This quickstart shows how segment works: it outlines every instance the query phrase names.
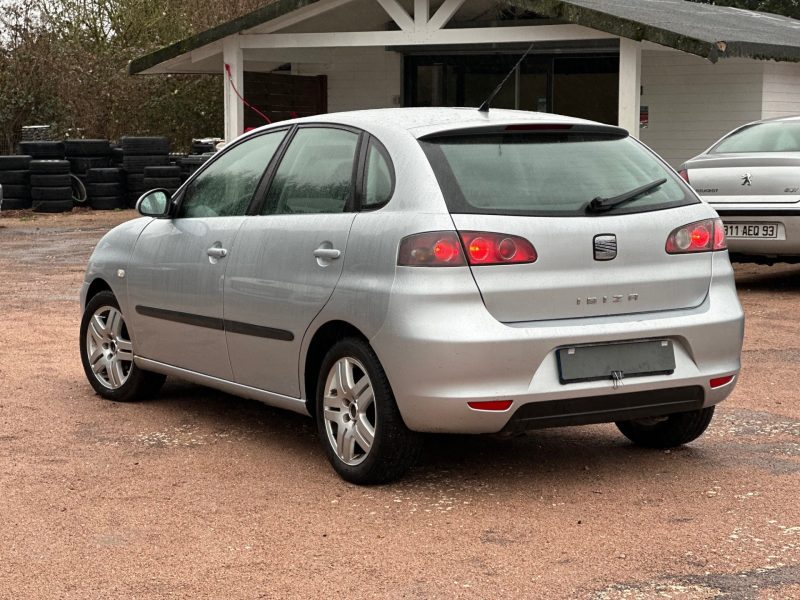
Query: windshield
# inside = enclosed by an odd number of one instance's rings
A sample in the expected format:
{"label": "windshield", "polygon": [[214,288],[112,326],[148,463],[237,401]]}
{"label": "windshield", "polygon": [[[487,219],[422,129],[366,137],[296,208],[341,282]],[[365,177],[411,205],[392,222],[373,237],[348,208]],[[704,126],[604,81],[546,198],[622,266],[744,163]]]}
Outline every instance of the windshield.
{"label": "windshield", "polygon": [[739,153],[762,152],[800,152],[800,122],[779,122],[760,123],[759,124],[748,126],[730,135],[713,148],[710,153]]}
{"label": "windshield", "polygon": [[631,202],[615,208],[613,214],[640,212],[674,207],[699,202],[681,183],[678,177],[645,148],[629,138],[605,134],[560,132],[532,133],[475,134],[424,139],[420,142],[435,172],[451,213],[465,213],[554,216],[584,216],[589,203],[595,198],[612,198],[664,178],[668,179],[664,184]]}

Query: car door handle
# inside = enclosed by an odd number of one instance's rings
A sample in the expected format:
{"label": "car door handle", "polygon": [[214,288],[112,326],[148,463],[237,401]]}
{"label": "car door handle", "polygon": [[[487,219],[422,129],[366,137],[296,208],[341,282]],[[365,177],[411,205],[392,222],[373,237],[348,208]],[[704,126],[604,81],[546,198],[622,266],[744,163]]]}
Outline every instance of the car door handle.
{"label": "car door handle", "polygon": [[218,247],[212,247],[207,250],[207,256],[218,259],[226,257],[228,253],[227,249]]}
{"label": "car door handle", "polygon": [[337,249],[331,248],[317,248],[313,253],[316,258],[326,259],[331,260],[338,259],[341,255],[341,251]]}

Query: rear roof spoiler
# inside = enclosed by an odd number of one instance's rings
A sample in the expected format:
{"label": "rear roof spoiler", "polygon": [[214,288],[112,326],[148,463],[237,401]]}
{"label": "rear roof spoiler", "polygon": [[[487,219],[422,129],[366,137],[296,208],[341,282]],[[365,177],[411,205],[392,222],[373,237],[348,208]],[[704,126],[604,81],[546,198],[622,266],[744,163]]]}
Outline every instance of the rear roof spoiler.
{"label": "rear roof spoiler", "polygon": [[418,138],[420,140],[427,140],[445,137],[505,133],[584,133],[603,134],[615,137],[628,137],[628,132],[623,128],[609,125],[585,123],[545,122],[512,122],[499,124],[484,125],[454,129],[449,129],[428,133]]}

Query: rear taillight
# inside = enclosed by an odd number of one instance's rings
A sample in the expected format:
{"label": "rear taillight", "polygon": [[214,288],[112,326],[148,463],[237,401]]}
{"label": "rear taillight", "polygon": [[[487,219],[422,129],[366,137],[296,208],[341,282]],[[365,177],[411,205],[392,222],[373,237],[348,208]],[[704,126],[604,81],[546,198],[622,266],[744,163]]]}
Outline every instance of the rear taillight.
{"label": "rear taillight", "polygon": [[533,263],[538,257],[533,245],[527,240],[518,236],[496,233],[472,231],[462,232],[459,238],[456,232],[427,232],[408,236],[401,241],[398,256],[398,266],[425,266],[438,267],[461,266],[468,264],[472,266]]}
{"label": "rear taillight", "polygon": [[681,169],[679,172],[680,177],[687,183],[690,183],[689,179],[688,170],[686,169]]}
{"label": "rear taillight", "polygon": [[405,237],[400,243],[398,257],[398,265],[407,266],[448,267],[457,266],[462,266],[466,264],[459,239],[455,232],[426,232]]}
{"label": "rear taillight", "polygon": [[533,245],[527,240],[518,236],[494,233],[470,231],[461,232],[461,238],[466,251],[469,264],[474,266],[481,265],[516,264],[533,263],[537,258],[537,254]]}
{"label": "rear taillight", "polygon": [[665,251],[670,254],[679,254],[714,251],[727,249],[724,228],[721,219],[709,219],[688,224],[673,230],[667,238]]}

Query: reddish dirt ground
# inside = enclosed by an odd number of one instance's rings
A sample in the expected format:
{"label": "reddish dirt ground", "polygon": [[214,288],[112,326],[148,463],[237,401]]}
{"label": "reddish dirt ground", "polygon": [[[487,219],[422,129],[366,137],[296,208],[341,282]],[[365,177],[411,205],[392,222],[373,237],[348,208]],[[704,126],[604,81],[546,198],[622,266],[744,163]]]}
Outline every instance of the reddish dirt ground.
{"label": "reddish dirt ground", "polygon": [[800,599],[800,394],[798,390],[800,266],[737,266],[737,280],[747,319],[742,378],[732,396],[721,405],[707,434],[690,446],[668,452],[634,448],[610,425],[548,430],[508,441],[489,437],[438,437],[429,439],[425,460],[398,484],[360,488],[340,481],[324,459],[310,419],[171,379],[158,399],[138,404],[114,404],[96,397],[84,378],[78,354],[78,290],[91,248],[108,228],[134,216],[131,211],[100,213],[85,212],[65,216],[3,215],[0,226],[0,598],[303,598],[315,596],[361,598],[427,598],[750,599]]}

